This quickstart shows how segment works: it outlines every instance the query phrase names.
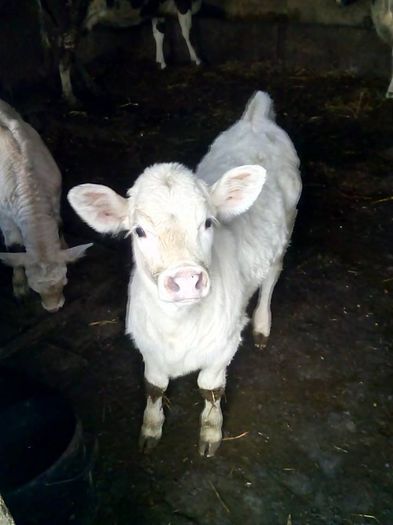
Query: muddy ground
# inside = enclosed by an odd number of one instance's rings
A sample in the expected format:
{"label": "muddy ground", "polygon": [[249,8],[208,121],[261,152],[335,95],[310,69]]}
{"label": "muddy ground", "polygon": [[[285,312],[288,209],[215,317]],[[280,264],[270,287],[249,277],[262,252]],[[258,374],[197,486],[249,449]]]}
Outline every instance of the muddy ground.
{"label": "muddy ground", "polygon": [[131,263],[130,239],[101,238],[84,225],[64,202],[65,235],[70,244],[94,240],[95,245],[84,260],[70,267],[65,307],[54,316],[43,312],[35,295],[19,305],[11,295],[11,270],[0,266],[0,342],[4,361],[58,388],[73,402],[87,429],[98,436],[99,450],[95,473],[99,503],[93,525],[228,525],[347,525],[393,524],[392,389],[393,256],[392,252],[393,160],[393,102],[384,100],[385,82],[330,74],[318,77],[306,71],[284,72],[262,64],[229,64],[218,67],[173,67],[161,73],[145,63],[138,69],[114,64],[95,69],[96,79],[107,95],[99,105],[88,104],[81,112],[69,112],[56,98],[44,96],[22,97],[19,108],[43,135],[62,171],[65,191],[80,182],[104,183],[123,193],[145,166],[158,161],[179,161],[194,167],[214,137],[240,116],[248,98],[256,88],[269,91],[275,100],[279,123],[289,132],[301,157],[304,188],[294,235],[272,303],[273,325],[268,347],[262,352],[254,347],[247,327],[242,344],[229,369],[224,414],[224,441],[215,459],[201,459],[197,451],[199,415],[202,407],[194,375],[170,383],[163,440],[150,457],[138,453],[137,442],[144,403],[142,360],[123,333],[127,284]]}

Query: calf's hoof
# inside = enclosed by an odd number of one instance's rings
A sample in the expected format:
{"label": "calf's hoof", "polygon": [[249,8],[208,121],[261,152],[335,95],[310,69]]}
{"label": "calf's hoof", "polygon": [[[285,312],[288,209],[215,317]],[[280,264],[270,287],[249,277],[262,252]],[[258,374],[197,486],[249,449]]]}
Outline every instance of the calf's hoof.
{"label": "calf's hoof", "polygon": [[262,350],[266,348],[268,341],[268,336],[266,336],[263,334],[259,332],[253,332],[253,334],[254,346],[259,349]]}
{"label": "calf's hoof", "polygon": [[160,440],[160,437],[144,436],[146,435],[141,434],[139,440],[139,448],[141,452],[145,454],[149,454],[157,445]]}
{"label": "calf's hoof", "polygon": [[72,94],[63,94],[63,99],[70,110],[74,111],[81,110],[83,109],[83,105],[82,103],[77,97]]}
{"label": "calf's hoof", "polygon": [[200,438],[199,445],[199,454],[204,457],[213,457],[218,449],[221,443],[221,440],[214,442],[209,442],[205,440],[201,439]]}

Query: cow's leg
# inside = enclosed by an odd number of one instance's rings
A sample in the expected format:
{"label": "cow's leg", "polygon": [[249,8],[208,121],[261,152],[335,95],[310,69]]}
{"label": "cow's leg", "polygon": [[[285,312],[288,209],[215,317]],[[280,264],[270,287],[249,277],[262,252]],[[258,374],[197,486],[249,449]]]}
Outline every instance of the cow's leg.
{"label": "cow's leg", "polygon": [[168,384],[168,379],[161,374],[152,373],[151,369],[146,366],[145,371],[146,396],[147,398],[146,407],[144,413],[143,420],[139,442],[140,449],[145,452],[148,452],[156,446],[162,435],[162,427],[165,419],[162,404],[162,398]]}
{"label": "cow's leg", "polygon": [[393,98],[393,48],[392,50],[392,75],[390,83],[388,89],[386,93],[386,98]]}
{"label": "cow's leg", "polygon": [[103,92],[89,73],[82,63],[75,56],[74,66],[78,73],[82,79],[84,85],[89,93],[96,97],[102,96]]}
{"label": "cow's leg", "polygon": [[76,35],[74,31],[66,31],[61,35],[60,42],[60,50],[59,71],[63,95],[65,99],[70,106],[75,106],[79,103],[74,93],[71,78],[71,71],[75,61]]}
{"label": "cow's leg", "polygon": [[71,107],[78,105],[78,100],[74,94],[71,79],[71,59],[69,55],[71,53],[67,53],[60,58],[59,67],[59,71],[62,89],[62,93],[64,98]]}
{"label": "cow's leg", "polygon": [[196,65],[200,65],[201,62],[196,53],[191,43],[190,38],[190,33],[192,25],[192,15],[191,10],[186,11],[183,15],[178,9],[178,18],[181,29],[182,35],[186,43],[189,53],[191,61],[195,63]]}
{"label": "cow's leg", "polygon": [[[24,251],[24,245],[22,236],[19,229],[11,219],[2,216],[1,219],[2,231],[6,248],[10,252],[20,252]],[[26,277],[24,266],[17,266],[13,268],[13,275],[12,280],[13,288],[13,292],[16,298],[20,298],[28,294],[29,288]]]}
{"label": "cow's leg", "polygon": [[218,370],[206,369],[200,371],[198,378],[198,385],[202,396],[205,402],[204,408],[201,414],[201,423],[199,445],[199,452],[201,456],[212,457],[219,447],[222,439],[222,426],[223,418],[220,404],[225,388],[225,374],[226,368]]}
{"label": "cow's leg", "polygon": [[280,259],[271,266],[260,288],[258,304],[253,315],[253,332],[255,345],[260,348],[264,348],[266,346],[267,340],[270,334],[271,326],[271,300],[273,291],[282,269],[282,260]]}
{"label": "cow's leg", "polygon": [[164,56],[163,46],[164,38],[164,19],[152,18],[152,26],[153,36],[155,41],[156,47],[156,61],[160,66],[161,70],[166,68],[166,64]]}

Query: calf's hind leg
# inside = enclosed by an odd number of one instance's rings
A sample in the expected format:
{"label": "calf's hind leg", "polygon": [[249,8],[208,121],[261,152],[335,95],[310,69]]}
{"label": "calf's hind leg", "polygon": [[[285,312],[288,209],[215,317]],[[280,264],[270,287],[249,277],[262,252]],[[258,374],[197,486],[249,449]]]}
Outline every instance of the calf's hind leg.
{"label": "calf's hind leg", "polygon": [[254,342],[257,347],[262,348],[266,347],[268,336],[269,338],[271,327],[271,309],[270,305],[273,291],[282,270],[282,260],[280,259],[271,266],[260,288],[258,304],[253,315],[253,328]]}

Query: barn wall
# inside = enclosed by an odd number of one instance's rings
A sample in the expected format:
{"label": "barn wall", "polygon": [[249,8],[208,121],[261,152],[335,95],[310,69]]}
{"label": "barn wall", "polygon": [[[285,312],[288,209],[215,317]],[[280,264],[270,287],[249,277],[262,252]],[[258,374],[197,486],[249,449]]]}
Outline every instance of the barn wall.
{"label": "barn wall", "polygon": [[235,19],[263,19],[267,17],[282,15],[300,22],[318,24],[354,26],[362,25],[369,14],[369,0],[359,0],[354,4],[346,8],[339,7],[335,0],[208,0],[208,4],[222,10],[226,16]]}

